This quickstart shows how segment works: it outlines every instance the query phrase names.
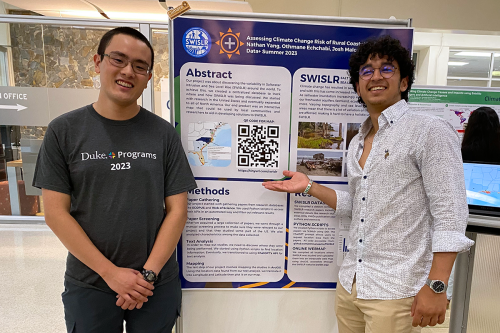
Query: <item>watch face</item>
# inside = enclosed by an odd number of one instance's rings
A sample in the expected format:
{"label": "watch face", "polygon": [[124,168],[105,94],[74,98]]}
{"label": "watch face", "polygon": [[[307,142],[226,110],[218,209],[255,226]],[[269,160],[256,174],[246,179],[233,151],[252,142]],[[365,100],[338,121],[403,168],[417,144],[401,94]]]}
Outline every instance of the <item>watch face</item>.
{"label": "watch face", "polygon": [[444,291],[445,289],[445,284],[441,281],[434,281],[432,284],[432,288],[436,293],[440,293]]}
{"label": "watch face", "polygon": [[154,274],[150,273],[148,273],[146,278],[147,278],[148,281],[153,281],[154,279]]}

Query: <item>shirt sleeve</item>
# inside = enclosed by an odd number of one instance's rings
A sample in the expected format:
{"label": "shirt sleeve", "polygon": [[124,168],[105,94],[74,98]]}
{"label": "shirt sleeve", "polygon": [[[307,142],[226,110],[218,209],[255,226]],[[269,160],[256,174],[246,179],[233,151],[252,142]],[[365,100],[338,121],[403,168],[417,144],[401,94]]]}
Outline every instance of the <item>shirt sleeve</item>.
{"label": "shirt sleeve", "polygon": [[165,165],[166,163],[166,169],[164,183],[164,189],[165,197],[192,190],[197,187],[195,180],[188,162],[179,137],[173,128],[167,140],[167,145],[166,152],[167,150]]}
{"label": "shirt sleeve", "polygon": [[346,191],[335,190],[337,195],[337,208],[335,212],[337,216],[346,216],[351,217],[352,215],[352,197],[353,197],[350,192]]}
{"label": "shirt sleeve", "polygon": [[463,166],[460,147],[460,142],[457,132],[445,121],[438,118],[429,123],[428,130],[425,134],[424,143],[420,148],[421,155],[420,166],[425,191],[429,200],[430,210],[433,220],[432,252],[465,252],[475,243],[464,235],[467,224],[468,213]]}
{"label": "shirt sleeve", "polygon": [[69,170],[66,158],[61,147],[61,143],[63,140],[59,138],[53,129],[50,124],[43,139],[43,142],[38,155],[32,184],[34,187],[52,190],[70,195],[72,191],[72,184]]}

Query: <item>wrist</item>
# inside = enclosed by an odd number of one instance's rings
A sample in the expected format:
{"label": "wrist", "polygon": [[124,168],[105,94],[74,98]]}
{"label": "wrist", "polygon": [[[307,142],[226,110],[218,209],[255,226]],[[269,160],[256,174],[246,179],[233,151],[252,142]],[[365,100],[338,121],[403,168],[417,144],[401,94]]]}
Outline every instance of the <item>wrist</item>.
{"label": "wrist", "polygon": [[311,190],[314,183],[313,180],[309,179],[308,183],[306,187],[303,191],[302,193],[305,194],[310,194],[310,190]]}
{"label": "wrist", "polygon": [[158,275],[155,271],[144,268],[141,271],[142,276],[144,280],[152,284],[154,284],[158,279]]}
{"label": "wrist", "polygon": [[115,270],[116,270],[117,266],[110,262],[106,264],[96,272],[97,273],[105,280],[111,276]]}

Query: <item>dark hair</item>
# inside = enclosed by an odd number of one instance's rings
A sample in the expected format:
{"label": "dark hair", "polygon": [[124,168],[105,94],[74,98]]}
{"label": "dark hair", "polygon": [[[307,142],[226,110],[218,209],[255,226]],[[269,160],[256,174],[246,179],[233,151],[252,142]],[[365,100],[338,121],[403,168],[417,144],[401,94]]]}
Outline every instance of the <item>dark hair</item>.
{"label": "dark hair", "polygon": [[[349,66],[350,82],[353,86],[355,92],[357,92],[356,85],[359,81],[359,69],[369,59],[373,59],[376,55],[380,58],[387,56],[389,61],[396,61],[398,64],[401,79],[408,77],[408,87],[405,91],[401,93],[401,98],[408,102],[409,92],[414,81],[414,66],[410,56],[410,52],[402,46],[399,40],[389,36],[383,36],[377,39],[370,39],[360,45],[356,52],[351,55],[349,62]],[[366,105],[360,95],[357,101],[366,107]]]}
{"label": "dark hair", "polygon": [[462,145],[462,158],[466,161],[489,162],[500,162],[500,124],[498,115],[491,107],[480,107],[471,113],[464,134]]}
{"label": "dark hair", "polygon": [[135,38],[145,43],[149,48],[151,52],[151,60],[150,69],[154,68],[153,67],[154,59],[154,52],[152,47],[150,43],[147,39],[142,33],[135,29],[128,27],[119,27],[109,31],[105,33],[101,39],[98,47],[97,54],[101,56],[101,60],[103,59],[103,55],[107,46],[108,46],[112,39],[115,35],[122,34],[130,36]]}

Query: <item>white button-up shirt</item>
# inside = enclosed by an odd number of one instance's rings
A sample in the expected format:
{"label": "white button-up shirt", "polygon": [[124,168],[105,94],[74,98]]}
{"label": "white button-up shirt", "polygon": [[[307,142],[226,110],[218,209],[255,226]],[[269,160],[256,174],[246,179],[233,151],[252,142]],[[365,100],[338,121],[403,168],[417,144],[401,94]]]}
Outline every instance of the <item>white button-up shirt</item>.
{"label": "white button-up shirt", "polygon": [[424,285],[430,271],[434,252],[460,252],[468,250],[474,243],[465,236],[468,213],[463,168],[458,134],[446,121],[440,118],[411,112],[406,102],[401,100],[382,112],[378,119],[379,129],[374,138],[371,151],[362,170],[358,162],[363,152],[364,139],[372,127],[370,117],[363,123],[358,134],[352,140],[349,147],[347,161],[349,192],[337,191],[337,215],[347,215],[352,217],[348,243],[349,252],[345,258],[339,273],[339,281],[346,290],[351,292],[353,280],[356,275],[358,299],[397,299],[415,296]]}

